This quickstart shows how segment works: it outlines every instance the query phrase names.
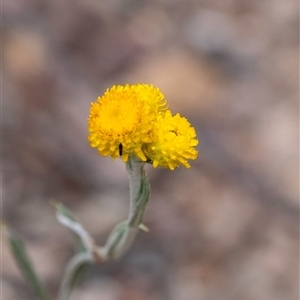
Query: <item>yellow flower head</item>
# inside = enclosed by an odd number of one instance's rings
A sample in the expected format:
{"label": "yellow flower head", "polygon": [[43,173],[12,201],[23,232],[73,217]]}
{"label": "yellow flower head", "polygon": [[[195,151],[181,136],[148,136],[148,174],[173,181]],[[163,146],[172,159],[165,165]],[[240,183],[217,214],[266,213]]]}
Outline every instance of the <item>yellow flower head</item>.
{"label": "yellow flower head", "polygon": [[130,154],[136,155],[143,161],[147,160],[142,148],[147,144],[153,142],[153,124],[156,123],[158,116],[166,110],[166,102],[163,95],[158,88],[154,88],[152,85],[140,84],[134,85],[114,86],[106,91],[102,97],[98,97],[97,101],[91,104],[90,113],[88,121],[89,140],[91,147],[97,148],[99,153],[104,156],[111,156],[113,159],[121,155],[123,162],[127,161]]}
{"label": "yellow flower head", "polygon": [[157,120],[156,127],[154,131],[154,140],[152,144],[147,145],[146,156],[151,160],[154,167],[169,167],[172,171],[176,167],[182,165],[188,168],[191,168],[187,160],[190,159],[197,159],[198,153],[195,147],[198,143],[195,130],[190,124],[187,119],[182,117],[177,113],[174,117],[168,109],[165,114],[159,115]]}

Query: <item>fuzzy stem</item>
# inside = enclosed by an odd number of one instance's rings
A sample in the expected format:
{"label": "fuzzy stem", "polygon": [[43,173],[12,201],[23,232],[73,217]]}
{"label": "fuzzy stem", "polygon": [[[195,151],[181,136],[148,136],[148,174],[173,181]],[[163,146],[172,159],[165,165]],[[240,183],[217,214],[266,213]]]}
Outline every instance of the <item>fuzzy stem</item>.
{"label": "fuzzy stem", "polygon": [[104,247],[97,247],[87,231],[74,219],[70,213],[66,213],[66,208],[58,210],[57,217],[60,223],[71,229],[76,235],[80,239],[81,243],[84,247],[84,252],[79,253],[71,259],[67,266],[61,286],[58,300],[68,300],[71,292],[74,287],[74,280],[79,273],[81,267],[88,263],[97,263],[119,258],[122,255],[126,252],[133,242],[138,232],[139,228],[145,228],[142,224],[142,220],[149,197],[150,191],[150,185],[144,170],[144,163],[134,156],[130,156],[126,166],[129,175],[130,187],[130,203],[129,214],[127,220],[122,222],[115,227],[110,234]]}
{"label": "fuzzy stem", "polygon": [[131,156],[127,164],[126,163],[127,170],[129,174],[130,198],[130,206],[129,215],[127,221],[128,226],[137,230],[142,223],[142,221],[146,206],[148,202],[150,193],[150,185],[145,173],[144,166],[144,162],[139,161],[135,156]]}
{"label": "fuzzy stem", "polygon": [[119,257],[129,248],[133,241],[138,231],[139,227],[142,223],[142,219],[144,214],[145,208],[149,198],[150,188],[149,182],[145,174],[144,167],[144,163],[140,161],[134,156],[130,156],[126,166],[129,175],[130,197],[130,205],[128,219],[117,226],[115,228],[110,235],[106,244],[104,247],[105,252],[110,259],[115,259]]}
{"label": "fuzzy stem", "polygon": [[59,293],[58,300],[68,300],[72,291],[73,287],[72,281],[73,281],[75,272],[80,269],[80,267],[88,263],[92,263],[94,258],[93,259],[93,255],[89,252],[85,252],[83,253],[79,253],[74,256],[69,262],[66,268],[65,272]]}

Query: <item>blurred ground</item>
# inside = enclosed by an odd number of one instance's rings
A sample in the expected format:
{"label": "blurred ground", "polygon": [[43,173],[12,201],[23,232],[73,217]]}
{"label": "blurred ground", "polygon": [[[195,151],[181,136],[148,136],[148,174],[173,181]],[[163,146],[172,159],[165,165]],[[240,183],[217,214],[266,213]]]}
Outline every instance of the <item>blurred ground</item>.
{"label": "blurred ground", "polygon": [[[127,216],[128,200],[127,176],[122,162],[100,157],[87,143],[87,120],[90,102],[94,100],[113,84],[136,83],[151,83],[161,88],[172,110],[186,116],[196,128],[201,143],[198,148],[201,154],[190,170],[182,168],[174,171],[147,169],[152,185],[151,197],[144,222],[152,230],[148,233],[141,233],[126,256],[118,261],[90,269],[86,280],[73,294],[72,300],[297,300],[299,296],[299,156],[298,99],[299,93],[298,2],[290,0],[246,0],[126,1],[11,0],[2,2],[2,61],[2,152],[3,184],[2,191],[3,217],[22,237],[37,269],[55,296],[63,269],[73,252],[73,241],[70,233],[56,221],[53,209],[48,203],[52,198],[61,201],[73,211],[101,245],[111,229]],[[2,257],[2,300],[35,299],[17,270],[3,238]]]}

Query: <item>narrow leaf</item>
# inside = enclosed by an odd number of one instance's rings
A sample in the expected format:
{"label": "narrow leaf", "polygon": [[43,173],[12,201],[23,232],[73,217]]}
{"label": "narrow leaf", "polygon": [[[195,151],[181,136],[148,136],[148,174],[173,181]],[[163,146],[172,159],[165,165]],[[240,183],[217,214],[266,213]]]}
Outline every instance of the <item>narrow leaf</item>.
{"label": "narrow leaf", "polygon": [[52,206],[53,205],[58,213],[67,217],[73,221],[77,221],[77,220],[74,214],[65,206],[60,202],[53,200],[50,202]]}
{"label": "narrow leaf", "polygon": [[71,211],[61,203],[52,201],[52,205],[56,208],[56,215],[59,222],[71,230],[75,237],[76,252],[80,252],[91,251],[93,247],[93,240],[91,236],[79,222]]}
{"label": "narrow leaf", "polygon": [[45,287],[39,279],[27,254],[23,243],[19,237],[4,225],[6,235],[7,235],[10,244],[11,250],[19,268],[23,275],[31,286],[37,297],[41,300],[50,300],[50,299]]}

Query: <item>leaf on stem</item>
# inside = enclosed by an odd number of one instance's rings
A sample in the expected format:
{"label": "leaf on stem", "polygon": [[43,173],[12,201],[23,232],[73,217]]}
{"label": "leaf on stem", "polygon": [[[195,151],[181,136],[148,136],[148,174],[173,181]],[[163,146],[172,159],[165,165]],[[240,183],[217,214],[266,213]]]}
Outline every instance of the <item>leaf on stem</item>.
{"label": "leaf on stem", "polygon": [[12,253],[16,261],[19,268],[23,275],[31,286],[37,297],[41,300],[50,300],[48,293],[45,287],[38,277],[29,258],[27,254],[23,243],[21,239],[14,233],[4,224],[1,224],[2,228],[4,228],[5,233],[8,238]]}
{"label": "leaf on stem", "polygon": [[56,214],[57,218],[60,223],[68,228],[74,233],[75,237],[75,242],[77,252],[93,251],[92,250],[94,244],[93,240],[89,233],[85,230],[81,223],[79,222],[71,211],[61,203],[60,202],[52,201],[51,203],[56,209]]}

